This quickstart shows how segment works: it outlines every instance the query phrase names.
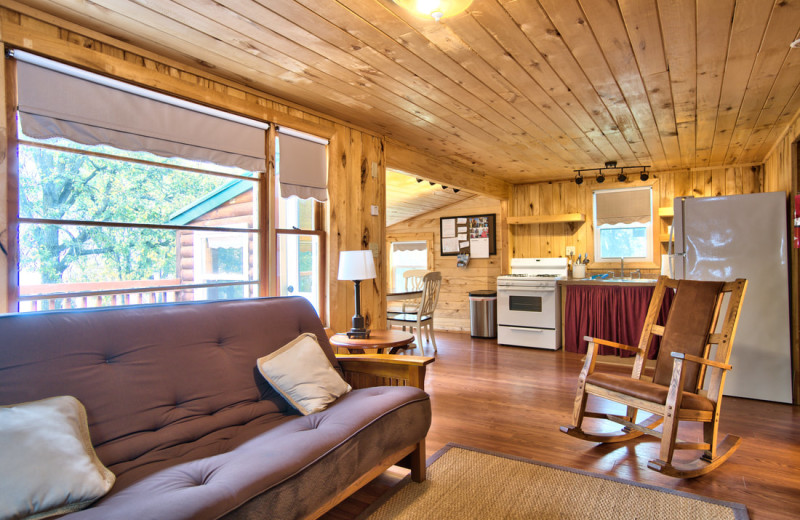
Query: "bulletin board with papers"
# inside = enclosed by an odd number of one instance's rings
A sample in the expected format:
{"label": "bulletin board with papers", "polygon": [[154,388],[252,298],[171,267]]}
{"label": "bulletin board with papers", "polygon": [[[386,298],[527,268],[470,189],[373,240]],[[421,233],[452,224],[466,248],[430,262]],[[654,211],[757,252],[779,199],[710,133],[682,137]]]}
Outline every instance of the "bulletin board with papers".
{"label": "bulletin board with papers", "polygon": [[496,254],[495,229],[495,214],[449,217],[440,218],[440,248],[442,256],[468,255],[472,258],[487,258],[491,255]]}

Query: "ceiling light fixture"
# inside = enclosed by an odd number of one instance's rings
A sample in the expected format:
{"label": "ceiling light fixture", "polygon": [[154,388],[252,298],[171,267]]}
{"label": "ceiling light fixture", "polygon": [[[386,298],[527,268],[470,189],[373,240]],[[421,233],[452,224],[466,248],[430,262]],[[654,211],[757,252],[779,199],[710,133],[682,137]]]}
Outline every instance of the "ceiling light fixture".
{"label": "ceiling light fixture", "polygon": [[459,189],[458,189],[454,188],[453,191],[455,193],[457,193],[461,190]]}
{"label": "ceiling light fixture", "polygon": [[419,183],[420,183],[424,180],[420,178],[416,178],[416,182]]}
{"label": "ceiling light fixture", "polygon": [[436,183],[432,181],[429,181],[429,184],[432,186],[434,186]]}
{"label": "ceiling light fixture", "polygon": [[448,186],[444,186],[443,184],[442,189],[445,190],[449,187]]}
{"label": "ceiling light fixture", "polygon": [[620,182],[625,182],[629,176],[625,172],[626,169],[641,169],[640,178],[642,181],[646,181],[650,178],[646,168],[650,167],[649,165],[637,166],[627,166],[617,167],[617,161],[605,161],[605,167],[599,168],[588,168],[572,170],[577,174],[574,180],[577,185],[583,184],[582,172],[592,172],[596,171],[597,175],[595,179],[597,183],[603,183],[605,180],[605,171],[610,170],[618,171],[617,176],[617,180]]}
{"label": "ceiling light fixture", "polygon": [[471,4],[472,0],[393,0],[396,4],[417,16],[425,18],[431,17],[438,23],[442,18],[451,17],[461,13]]}

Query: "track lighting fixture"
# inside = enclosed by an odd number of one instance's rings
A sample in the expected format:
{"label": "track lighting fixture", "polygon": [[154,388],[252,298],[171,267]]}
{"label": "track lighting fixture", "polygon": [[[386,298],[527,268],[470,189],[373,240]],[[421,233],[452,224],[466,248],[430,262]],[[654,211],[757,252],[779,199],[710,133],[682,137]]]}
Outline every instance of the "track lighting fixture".
{"label": "track lighting fixture", "polygon": [[420,178],[416,178],[416,182],[419,183],[420,183],[424,180]]}
{"label": "track lighting fixture", "polygon": [[643,181],[647,181],[649,177],[647,170],[650,166],[625,166],[617,167],[617,161],[605,161],[605,167],[599,168],[587,168],[573,170],[576,174],[575,183],[579,185],[583,183],[583,179],[582,172],[586,171],[591,172],[596,171],[597,175],[595,179],[597,183],[603,183],[605,180],[605,171],[610,170],[615,170],[618,172],[616,177],[619,182],[625,182],[629,178],[625,171],[627,169],[641,169],[640,176],[639,178]]}
{"label": "track lighting fixture", "polygon": [[445,190],[449,187],[448,186],[444,186],[443,184],[442,189]]}
{"label": "track lighting fixture", "polygon": [[429,184],[432,186],[434,186],[436,183],[432,181],[429,181]]}
{"label": "track lighting fixture", "polygon": [[459,189],[458,189],[454,188],[453,191],[455,193],[457,193],[461,190]]}

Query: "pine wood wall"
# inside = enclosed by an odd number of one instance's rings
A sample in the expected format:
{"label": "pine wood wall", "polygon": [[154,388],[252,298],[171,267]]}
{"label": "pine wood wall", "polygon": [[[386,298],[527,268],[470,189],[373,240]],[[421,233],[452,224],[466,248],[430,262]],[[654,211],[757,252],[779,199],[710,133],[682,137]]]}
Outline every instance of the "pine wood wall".
{"label": "pine wood wall", "polygon": [[[421,240],[433,234],[434,252],[432,269],[442,273],[443,282],[435,314],[435,328],[439,330],[470,331],[469,303],[468,294],[472,290],[496,289],[496,277],[503,273],[504,265],[504,250],[503,231],[506,226],[503,210],[503,203],[497,200],[481,196],[476,196],[441,210],[430,212],[418,217],[401,222],[387,228],[387,237],[402,235],[404,240],[409,240],[416,236]],[[471,258],[467,268],[456,268],[456,256],[441,256],[440,237],[440,217],[464,216],[477,214],[496,214],[496,255],[492,255],[487,259]]]}
{"label": "pine wood wall", "polygon": [[[96,32],[32,10],[25,13],[0,8],[0,38],[6,46],[21,48],[71,64],[213,107],[282,125],[329,139],[329,218],[327,222],[328,322],[333,330],[345,330],[354,311],[352,283],[337,281],[339,250],[372,248],[377,256],[378,279],[362,286],[362,310],[370,323],[385,326],[385,270],[380,259],[383,254],[385,228],[380,217],[370,215],[370,205],[378,205],[381,215],[385,214],[384,163],[383,138],[304,108],[291,105],[245,85],[214,77],[189,66],[104,36]],[[6,160],[2,160],[0,174],[0,231],[7,228]],[[0,255],[0,309],[6,309],[7,265],[5,255]],[[7,120],[3,116],[0,128],[0,157],[5,158],[7,151]],[[11,114],[0,97],[4,116]],[[0,238],[5,248],[7,237],[4,233]],[[0,89],[0,96],[6,95],[4,89]]]}

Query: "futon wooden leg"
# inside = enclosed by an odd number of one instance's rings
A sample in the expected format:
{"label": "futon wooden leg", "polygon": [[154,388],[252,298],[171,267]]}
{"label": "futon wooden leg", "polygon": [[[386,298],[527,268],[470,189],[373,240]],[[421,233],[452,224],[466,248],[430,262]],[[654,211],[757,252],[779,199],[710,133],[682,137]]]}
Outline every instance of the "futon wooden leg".
{"label": "futon wooden leg", "polygon": [[411,477],[413,481],[418,483],[426,481],[426,463],[425,440],[423,439],[417,446],[414,451],[410,455],[410,461]]}

